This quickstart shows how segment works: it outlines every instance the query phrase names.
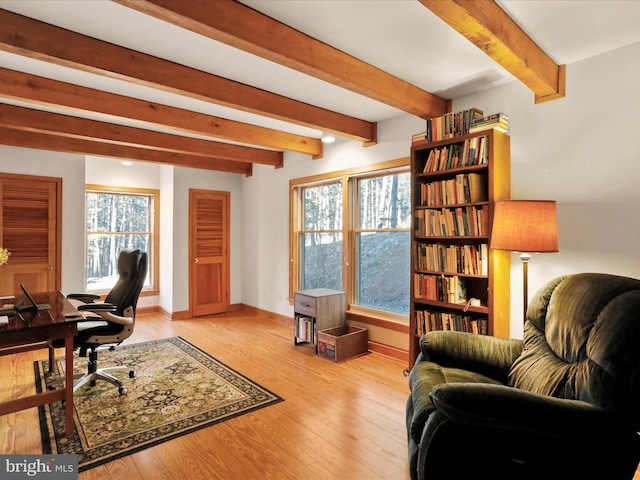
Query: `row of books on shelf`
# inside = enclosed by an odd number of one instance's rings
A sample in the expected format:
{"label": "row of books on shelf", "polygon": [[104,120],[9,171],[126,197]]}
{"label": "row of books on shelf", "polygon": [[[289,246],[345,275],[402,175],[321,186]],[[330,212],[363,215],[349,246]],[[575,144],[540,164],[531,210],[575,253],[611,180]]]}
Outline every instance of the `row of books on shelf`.
{"label": "row of books on shelf", "polygon": [[472,121],[469,131],[469,133],[474,133],[492,129],[498,130],[504,133],[508,133],[509,129],[509,116],[503,113],[497,113]]}
{"label": "row of books on shelf", "polygon": [[412,143],[418,142],[425,143],[442,140],[469,133],[469,130],[473,120],[482,119],[484,111],[478,108],[472,108],[456,112],[449,112],[442,116],[428,119],[426,121],[426,130],[417,134],[412,137]]}
{"label": "row of books on shelf", "polygon": [[484,173],[471,173],[467,174],[458,174],[452,179],[443,180],[420,184],[420,205],[425,206],[438,206],[453,205],[467,203],[485,202],[488,200],[487,185],[487,175]]}
{"label": "row of books on shelf", "polygon": [[423,173],[429,173],[458,168],[462,168],[471,166],[488,164],[489,157],[488,146],[488,136],[475,137],[453,144],[434,148],[430,150],[423,168]]}
{"label": "row of books on shelf", "polygon": [[316,323],[314,318],[306,316],[298,315],[296,318],[296,332],[295,334],[298,339],[311,343],[315,342],[315,333]]}
{"label": "row of books on shelf", "polygon": [[477,275],[486,276],[488,273],[488,244],[455,245],[416,243],[416,265],[417,269],[435,272],[443,272],[456,274]]}
{"label": "row of books on shelf", "polygon": [[422,310],[416,310],[415,314],[416,324],[415,334],[419,335],[423,335],[428,331],[443,330],[458,331],[488,335],[488,321],[486,317],[474,318],[469,315],[436,311]]}
{"label": "row of books on shelf", "polygon": [[508,133],[509,119],[508,115],[501,113],[496,113],[485,116],[483,110],[476,108],[471,108],[457,112],[449,112],[442,116],[428,119],[426,121],[426,127],[424,131],[412,135],[412,146],[418,146],[432,142],[454,138],[458,136],[495,128]]}
{"label": "row of books on shelf", "polygon": [[466,295],[466,286],[462,278],[456,275],[451,276],[414,273],[414,291],[413,293],[415,298],[438,301],[442,302],[463,304],[467,302]]}
{"label": "row of books on shelf", "polygon": [[487,205],[477,206],[476,205],[462,207],[434,209],[433,208],[423,209],[417,209],[415,212],[415,232],[416,236],[429,236],[442,237],[465,236],[485,236],[489,235],[489,210]]}

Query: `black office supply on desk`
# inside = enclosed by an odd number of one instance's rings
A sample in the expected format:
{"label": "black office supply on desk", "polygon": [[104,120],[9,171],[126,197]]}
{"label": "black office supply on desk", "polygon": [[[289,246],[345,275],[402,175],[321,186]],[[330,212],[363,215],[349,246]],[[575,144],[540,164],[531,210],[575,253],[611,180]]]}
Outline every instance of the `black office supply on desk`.
{"label": "black office supply on desk", "polygon": [[[19,285],[24,293],[24,294],[14,306],[13,309],[15,310],[14,314],[25,311],[34,311],[47,310],[51,309],[51,305],[47,303],[38,304],[27,290],[23,284]],[[22,305],[25,301],[27,298],[31,303],[31,305]]]}

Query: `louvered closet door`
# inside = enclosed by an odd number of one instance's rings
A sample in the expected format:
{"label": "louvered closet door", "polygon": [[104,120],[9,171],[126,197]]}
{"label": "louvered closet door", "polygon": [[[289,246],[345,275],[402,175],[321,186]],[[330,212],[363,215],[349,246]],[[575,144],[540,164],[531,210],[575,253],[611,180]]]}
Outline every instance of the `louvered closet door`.
{"label": "louvered closet door", "polygon": [[11,253],[7,264],[0,266],[0,294],[7,295],[19,293],[21,283],[30,291],[52,291],[61,289],[60,240],[60,217],[61,179],[55,178],[0,174],[0,196],[2,216],[0,230],[0,246],[8,249]]}
{"label": "louvered closet door", "polygon": [[229,304],[229,202],[230,194],[226,192],[218,192],[202,190],[190,190],[190,256],[191,260],[190,275],[190,309],[192,317],[227,312]]}

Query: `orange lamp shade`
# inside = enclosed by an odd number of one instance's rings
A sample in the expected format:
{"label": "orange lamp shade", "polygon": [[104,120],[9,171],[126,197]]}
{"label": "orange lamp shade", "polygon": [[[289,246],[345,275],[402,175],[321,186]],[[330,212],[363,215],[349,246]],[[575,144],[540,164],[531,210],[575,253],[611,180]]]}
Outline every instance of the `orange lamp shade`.
{"label": "orange lamp shade", "polygon": [[494,249],[533,253],[558,252],[556,208],[556,202],[543,200],[508,200],[495,202],[494,214],[490,247]]}

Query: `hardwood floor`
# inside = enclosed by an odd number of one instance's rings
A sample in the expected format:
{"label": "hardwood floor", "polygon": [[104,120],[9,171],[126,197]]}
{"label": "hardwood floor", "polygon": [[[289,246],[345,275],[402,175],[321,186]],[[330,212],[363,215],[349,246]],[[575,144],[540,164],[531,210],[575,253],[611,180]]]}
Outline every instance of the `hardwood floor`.
{"label": "hardwood floor", "polygon": [[[405,402],[409,392],[406,379],[403,375],[404,363],[381,355],[372,353],[336,364],[315,356],[312,346],[293,346],[292,323],[274,316],[248,311],[173,322],[159,315],[147,314],[138,316],[134,333],[125,343],[131,343],[173,336],[180,336],[282,397],[285,401],[178,438],[81,473],[79,480],[101,479],[205,480],[228,479],[315,479],[319,478],[404,480],[409,479],[404,419]],[[0,417],[0,453],[42,453],[37,410],[32,409]],[[35,392],[33,381],[33,361],[47,356],[46,349],[0,358],[3,383],[0,387],[0,399],[4,400]]]}

